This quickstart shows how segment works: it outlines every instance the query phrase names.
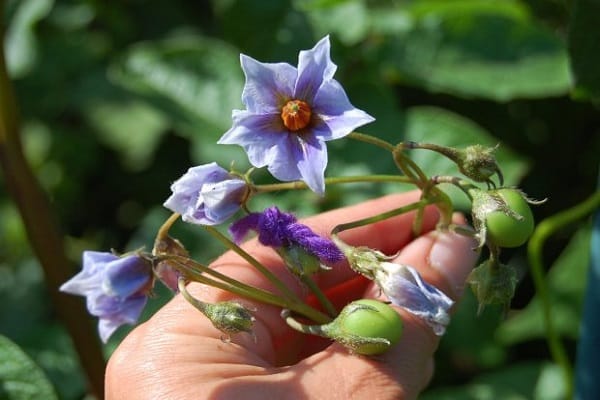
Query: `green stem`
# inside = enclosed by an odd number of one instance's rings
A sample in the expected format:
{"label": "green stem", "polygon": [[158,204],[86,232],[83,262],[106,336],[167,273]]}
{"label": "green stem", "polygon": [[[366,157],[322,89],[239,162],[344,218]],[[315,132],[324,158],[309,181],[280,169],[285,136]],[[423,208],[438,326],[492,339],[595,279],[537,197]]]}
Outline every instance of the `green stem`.
{"label": "green stem", "polygon": [[181,214],[177,213],[173,213],[163,224],[159,229],[156,236],[156,241],[161,240],[168,236],[169,231],[174,223],[177,221]]}
{"label": "green stem", "polygon": [[395,148],[395,146],[388,142],[378,138],[370,135],[357,132],[352,132],[347,136],[348,138],[371,144],[372,144],[388,151],[393,152]]}
{"label": "green stem", "polygon": [[300,280],[310,289],[324,309],[330,316],[335,318],[338,313],[335,307],[318,286],[310,276],[306,275],[301,275]]}
{"label": "green stem", "polygon": [[281,314],[282,318],[284,319],[288,326],[297,331],[302,333],[315,335],[318,336],[328,338],[327,334],[323,330],[321,325],[309,325],[301,323],[291,316],[290,310],[283,310]]}
{"label": "green stem", "polygon": [[[328,185],[338,184],[355,183],[380,182],[415,183],[405,176],[391,175],[364,175],[366,176],[334,177],[325,178],[325,184]],[[286,190],[290,190],[307,189],[308,187],[306,183],[302,181],[295,181],[291,182],[257,185],[253,186],[253,192],[258,193],[262,193]]]}
{"label": "green stem", "polygon": [[[252,300],[292,310],[318,323],[326,323],[332,320],[330,318],[317,310],[299,301],[295,301],[284,298],[268,291],[245,284],[205,266],[193,260],[178,256],[158,256],[155,261],[169,261],[171,266],[179,270],[187,278]],[[205,276],[204,273],[211,275],[220,280],[211,279]]]}
{"label": "green stem", "polygon": [[65,252],[64,242],[48,197],[39,184],[24,155],[21,141],[17,106],[12,86],[8,75],[4,58],[4,25],[4,2],[0,2],[0,166],[6,187],[19,211],[30,245],[44,272],[47,289],[58,315],[69,332],[89,384],[89,390],[98,398],[104,398],[104,358],[96,330],[92,325],[84,304],[79,298],[58,292],[60,285],[72,277],[73,270]]}
{"label": "green stem", "polygon": [[206,303],[203,302],[197,299],[188,292],[186,286],[186,280],[182,278],[178,278],[178,287],[179,291],[182,295],[186,301],[192,305],[204,314],[206,311]]}
{"label": "green stem", "polygon": [[568,398],[572,398],[574,389],[573,384],[572,367],[561,340],[554,327],[552,316],[551,304],[547,286],[545,281],[542,256],[542,252],[543,246],[548,237],[561,228],[574,222],[588,215],[600,206],[600,191],[598,191],[583,202],[571,208],[556,214],[542,221],[536,228],[528,243],[528,257],[530,265],[533,282],[541,303],[547,342],[552,356],[555,362],[561,366],[567,388]]}
{"label": "green stem", "polygon": [[422,208],[429,204],[433,203],[435,201],[430,198],[424,198],[419,201],[415,202],[399,208],[370,217],[358,220],[343,224],[339,224],[332,230],[331,234],[334,235],[346,230],[370,224],[378,222],[413,210]]}
{"label": "green stem", "polygon": [[219,240],[228,248],[234,251],[250,264],[278,289],[283,296],[292,301],[297,302],[301,301],[297,295],[293,292],[274,274],[251,255],[212,226],[203,226],[211,235]]}

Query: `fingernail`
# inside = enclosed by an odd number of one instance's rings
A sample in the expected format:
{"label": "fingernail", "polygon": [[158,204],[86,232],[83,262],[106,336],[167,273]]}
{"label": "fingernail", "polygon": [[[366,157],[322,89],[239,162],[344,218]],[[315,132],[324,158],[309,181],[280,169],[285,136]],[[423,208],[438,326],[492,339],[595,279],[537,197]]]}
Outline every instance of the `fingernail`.
{"label": "fingernail", "polygon": [[467,277],[473,268],[479,256],[479,251],[474,250],[477,246],[476,241],[471,238],[451,232],[439,232],[436,237],[436,240],[431,249],[428,262],[430,266],[439,272],[447,281],[453,293],[448,293],[449,296],[456,299],[462,295],[465,287],[465,282]]}

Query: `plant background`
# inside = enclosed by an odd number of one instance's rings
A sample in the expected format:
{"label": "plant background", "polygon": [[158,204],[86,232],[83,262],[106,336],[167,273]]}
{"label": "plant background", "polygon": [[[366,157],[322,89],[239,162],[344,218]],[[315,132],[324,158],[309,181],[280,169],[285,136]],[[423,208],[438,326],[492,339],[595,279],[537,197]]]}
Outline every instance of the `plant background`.
{"label": "plant background", "polygon": [[[333,60],[339,67],[335,77],[344,85],[353,104],[375,116],[377,121],[362,130],[390,141],[419,140],[449,145],[500,144],[499,159],[509,185],[519,185],[530,197],[550,199],[533,210],[538,221],[576,204],[595,192],[600,154],[600,27],[600,3],[594,0],[371,0],[195,1],[8,0],[0,3],[4,7],[5,55],[20,109],[21,135],[27,159],[49,197],[66,242],[70,273],[77,273],[83,249],[125,251],[152,244],[154,234],[168,213],[161,205],[170,193],[169,185],[191,166],[216,161],[224,167],[234,161],[238,170],[247,167],[245,155],[235,146],[219,146],[214,143],[231,125],[231,109],[239,108],[243,77],[239,62],[240,51],[262,61],[296,63],[298,50],[311,48],[324,34],[331,34]],[[560,373],[549,357],[539,307],[528,271],[524,247],[502,253],[504,261],[517,267],[523,275],[507,319],[493,306],[477,317],[477,304],[470,293],[464,298],[436,356],[436,374],[424,399],[560,399],[563,388]],[[86,396],[85,379],[71,341],[54,308],[39,263],[32,254],[21,218],[0,177],[0,333],[15,342],[50,380],[59,399],[78,399]],[[584,221],[551,237],[544,252],[557,327],[573,360],[575,355],[589,250],[590,221]],[[325,200],[307,193],[279,193],[254,199],[251,206],[258,209],[274,202],[284,209],[304,215],[410,187],[356,184],[330,187]],[[394,172],[392,157],[380,157],[377,149],[348,141],[331,142],[328,176]],[[224,250],[197,229],[180,224],[175,232],[201,261],[208,261]],[[413,158],[431,174],[457,174],[442,158],[416,149]],[[106,358],[128,330],[123,328],[103,349]],[[150,308],[155,309],[170,297],[160,290]],[[465,199],[453,192],[458,208],[466,208]],[[257,173],[259,180],[270,181],[267,173]]]}

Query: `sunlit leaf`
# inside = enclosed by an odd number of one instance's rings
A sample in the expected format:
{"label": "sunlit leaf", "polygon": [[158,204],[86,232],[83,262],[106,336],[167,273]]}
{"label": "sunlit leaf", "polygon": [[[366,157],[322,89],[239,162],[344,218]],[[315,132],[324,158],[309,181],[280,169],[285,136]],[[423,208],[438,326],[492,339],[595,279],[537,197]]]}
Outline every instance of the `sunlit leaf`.
{"label": "sunlit leaf", "polygon": [[329,2],[325,4],[312,2],[304,5],[306,14],[318,38],[330,33],[347,45],[353,45],[364,39],[368,32],[369,22],[366,3],[361,0],[353,0],[333,3]]}
{"label": "sunlit leaf", "polygon": [[113,148],[120,153],[124,164],[131,170],[136,171],[142,170],[152,161],[152,157],[161,137],[165,133],[167,126],[164,116],[142,102],[131,101],[115,102],[107,101],[103,102],[94,102],[88,106],[87,115],[91,122],[100,132],[100,140]]}
{"label": "sunlit leaf", "polygon": [[231,109],[241,108],[241,96],[243,84],[243,77],[239,61],[239,53],[229,45],[218,40],[193,35],[177,37],[161,41],[140,43],[130,48],[120,60],[112,66],[111,75],[118,83],[150,100],[166,113],[176,123],[187,123],[190,130],[199,135],[208,135],[213,141],[231,126]]}
{"label": "sunlit leaf", "polygon": [[391,79],[409,82],[435,92],[442,92],[465,97],[479,97],[502,101],[518,98],[533,98],[566,94],[571,86],[567,52],[563,43],[556,35],[530,18],[526,18],[524,13],[501,7],[497,9],[489,4],[483,8],[476,1],[456,2],[417,2],[414,9],[409,9],[414,19],[412,28],[389,37],[381,52],[384,59],[385,71]]}
{"label": "sunlit leaf", "polygon": [[24,400],[45,399],[49,400],[58,399],[52,386],[39,367],[14,343],[7,338],[0,335],[0,370],[0,398],[8,400]]}
{"label": "sunlit leaf", "polygon": [[430,390],[419,396],[420,400],[452,400],[456,399],[467,400],[559,400],[565,398],[565,387],[560,377],[560,371],[555,365],[544,363],[523,363],[515,365],[511,365],[504,369],[486,374],[482,374],[467,384],[455,387]]}
{"label": "sunlit leaf", "polygon": [[48,15],[54,4],[54,0],[23,0],[20,1],[7,29],[5,40],[5,50],[7,67],[10,75],[14,78],[19,78],[25,76],[33,67],[37,60],[37,38],[34,30],[37,23]]}

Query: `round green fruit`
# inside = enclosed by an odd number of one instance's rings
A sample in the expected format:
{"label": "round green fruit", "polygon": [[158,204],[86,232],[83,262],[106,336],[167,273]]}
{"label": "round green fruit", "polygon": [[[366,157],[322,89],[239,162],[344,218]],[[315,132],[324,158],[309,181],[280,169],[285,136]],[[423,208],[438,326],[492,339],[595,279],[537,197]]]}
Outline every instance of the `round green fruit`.
{"label": "round green fruit", "polygon": [[[368,299],[362,299],[353,302],[346,306],[340,315],[339,328],[348,336],[357,338],[356,340],[345,341],[353,351],[359,354],[370,355],[381,354],[397,343],[402,335],[403,327],[403,323],[401,318],[397,312],[390,306],[382,302]],[[385,339],[387,343],[383,341],[369,341],[369,339]],[[363,338],[367,340],[357,339]]]}
{"label": "round green fruit", "polygon": [[534,219],[529,205],[520,191],[515,189],[504,188],[494,191],[495,195],[500,196],[505,202],[509,210],[523,218],[518,218],[514,215],[507,215],[506,211],[502,210],[497,210],[489,213],[485,216],[487,231],[487,236],[490,241],[499,246],[508,248],[521,246],[526,242],[533,232],[534,226]]}

